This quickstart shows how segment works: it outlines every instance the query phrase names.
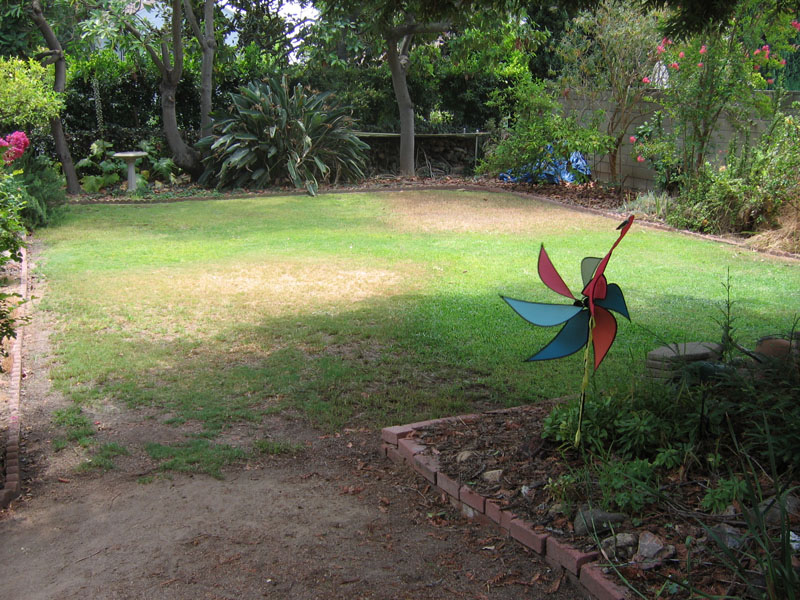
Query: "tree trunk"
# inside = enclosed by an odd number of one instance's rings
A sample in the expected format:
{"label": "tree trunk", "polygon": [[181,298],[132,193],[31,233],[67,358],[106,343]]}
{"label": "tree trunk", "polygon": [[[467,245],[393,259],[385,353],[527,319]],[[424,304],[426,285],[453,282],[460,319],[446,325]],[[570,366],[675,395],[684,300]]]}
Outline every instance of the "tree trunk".
{"label": "tree trunk", "polygon": [[162,117],[165,137],[173,155],[173,160],[178,167],[189,173],[193,180],[199,178],[203,171],[199,153],[191,147],[183,140],[178,127],[175,99],[179,77],[175,78],[162,75],[160,86]]}
{"label": "tree trunk", "polygon": [[411,99],[408,88],[406,74],[408,66],[408,56],[406,52],[411,40],[407,36],[403,39],[402,50],[398,50],[398,38],[387,37],[388,45],[387,56],[390,68],[395,96],[399,111],[401,135],[400,140],[400,175],[411,176],[415,175],[414,145],[415,141],[414,122],[414,105]]}
{"label": "tree trunk", "polygon": [[200,98],[201,136],[211,135],[212,123],[211,115],[212,105],[213,79],[213,70],[216,48],[217,48],[214,29],[214,16],[215,0],[204,0],[203,11],[203,30],[201,31],[194,14],[190,0],[184,0],[184,6],[187,19],[193,32],[201,47],[202,52]]}
{"label": "tree trunk", "polygon": [[[32,19],[42,34],[50,51],[48,61],[53,63],[55,68],[54,91],[58,93],[64,93],[66,78],[66,63],[61,45],[44,16],[40,0],[33,0],[31,4],[31,11]],[[56,153],[61,163],[66,182],[67,194],[79,194],[83,191],[78,180],[74,165],[64,132],[60,117],[56,117],[50,120],[51,131],[55,143]]]}

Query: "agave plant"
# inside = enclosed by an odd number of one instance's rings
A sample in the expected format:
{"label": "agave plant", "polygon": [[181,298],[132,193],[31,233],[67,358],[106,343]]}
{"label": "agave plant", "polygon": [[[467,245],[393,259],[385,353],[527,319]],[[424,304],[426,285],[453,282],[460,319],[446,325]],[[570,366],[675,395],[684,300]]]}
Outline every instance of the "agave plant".
{"label": "agave plant", "polygon": [[305,188],[310,195],[315,195],[320,181],[364,178],[365,151],[369,146],[357,137],[351,127],[353,123],[348,110],[330,101],[331,93],[309,93],[299,84],[290,89],[285,76],[281,81],[257,82],[251,83],[230,94],[231,105],[229,114],[215,114],[212,134],[200,140],[196,146],[207,155],[203,160],[206,168],[200,182],[216,183],[217,188],[234,187],[262,187],[289,182],[298,188]]}

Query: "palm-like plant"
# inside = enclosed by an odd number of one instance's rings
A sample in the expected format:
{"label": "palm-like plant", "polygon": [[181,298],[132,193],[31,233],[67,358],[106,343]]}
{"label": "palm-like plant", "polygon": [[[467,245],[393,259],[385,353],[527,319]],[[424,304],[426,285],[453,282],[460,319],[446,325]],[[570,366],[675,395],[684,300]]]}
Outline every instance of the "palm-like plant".
{"label": "palm-like plant", "polygon": [[315,195],[320,181],[363,179],[368,145],[355,136],[349,110],[329,101],[331,93],[309,93],[299,84],[290,89],[285,76],[281,81],[253,82],[230,94],[232,104],[228,113],[215,114],[212,134],[200,140],[196,146],[206,154],[204,161],[206,169],[200,181],[215,184],[218,188],[233,187],[249,187],[260,188],[289,181],[297,188],[305,188],[310,195]]}

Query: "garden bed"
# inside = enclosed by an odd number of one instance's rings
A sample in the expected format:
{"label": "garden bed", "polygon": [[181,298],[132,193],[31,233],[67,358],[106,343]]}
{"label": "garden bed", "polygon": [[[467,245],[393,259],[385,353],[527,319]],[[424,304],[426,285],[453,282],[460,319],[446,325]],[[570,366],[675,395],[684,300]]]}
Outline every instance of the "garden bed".
{"label": "garden bed", "polygon": [[[539,539],[553,538],[576,550],[579,557],[594,558],[599,542],[618,534],[629,534],[633,548],[607,542],[597,559],[599,568],[622,588],[627,582],[646,598],[693,598],[686,586],[691,585],[696,592],[716,597],[755,598],[763,591],[764,581],[757,573],[755,564],[743,563],[743,569],[752,571],[749,590],[719,558],[726,552],[717,547],[714,536],[725,538],[734,546],[740,542],[746,545],[748,532],[742,504],[735,502],[721,514],[711,514],[701,506],[701,501],[718,476],[692,468],[690,478],[682,464],[660,478],[658,502],[643,497],[644,509],[634,516],[621,515],[608,527],[603,526],[604,515],[595,517],[595,531],[581,531],[581,522],[592,524],[592,519],[579,518],[580,510],[589,510],[586,499],[572,498],[562,483],[584,469],[584,459],[573,449],[564,449],[542,438],[542,424],[555,403],[549,402],[535,405],[419,424],[407,439],[416,444],[422,473],[427,468],[435,471],[444,490],[455,487],[465,503],[474,504],[468,498],[471,492],[486,499],[485,515],[491,516],[490,504],[500,509],[502,515],[494,519],[501,528],[515,518],[523,520]],[[602,491],[596,482],[589,482],[591,507],[603,505]],[[758,483],[766,498],[772,493],[768,477],[761,476]],[[639,555],[643,539],[656,547],[651,556]],[[793,531],[800,527],[800,513],[796,508],[789,518]],[[771,535],[778,535],[777,527],[769,526]],[[606,591],[601,597],[613,598],[615,593]],[[800,569],[800,562],[795,554],[793,566]],[[631,494],[637,493],[635,485],[629,485]]]}

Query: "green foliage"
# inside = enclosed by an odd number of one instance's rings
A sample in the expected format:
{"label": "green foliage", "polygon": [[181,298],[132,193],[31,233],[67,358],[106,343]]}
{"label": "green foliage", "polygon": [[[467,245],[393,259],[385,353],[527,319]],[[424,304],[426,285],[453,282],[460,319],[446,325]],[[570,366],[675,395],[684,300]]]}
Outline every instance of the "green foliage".
{"label": "green foliage", "polygon": [[21,217],[25,226],[30,230],[48,225],[52,220],[58,209],[66,203],[66,195],[64,178],[59,165],[47,156],[27,151],[15,164],[23,171],[19,178],[25,193],[25,204],[21,211]]}
{"label": "green foliage", "polygon": [[746,483],[736,475],[729,479],[721,478],[717,481],[715,487],[708,489],[701,502],[701,506],[707,511],[716,514],[723,512],[729,506],[734,502],[742,500],[746,491]]}
{"label": "green foliage", "polygon": [[62,99],[53,90],[52,74],[36,61],[0,57],[0,128],[26,128],[45,127],[51,118],[58,116],[63,104]]}
{"label": "green foliage", "polygon": [[96,193],[120,181],[120,173],[124,173],[125,167],[122,161],[113,158],[114,151],[111,144],[103,140],[96,140],[91,146],[89,156],[83,158],[76,163],[76,169],[79,174],[84,173],[81,178],[81,184],[86,193]]}
{"label": "green foliage", "polygon": [[597,127],[597,119],[588,127],[581,126],[574,117],[563,117],[561,106],[555,97],[548,91],[545,83],[525,78],[510,90],[496,95],[492,102],[514,111],[513,123],[510,127],[501,129],[500,139],[488,150],[486,158],[479,165],[479,172],[495,174],[511,169],[537,164],[551,156],[548,145],[552,146],[552,156],[565,157],[575,150],[586,154],[603,153],[610,147],[611,138],[600,133]]}
{"label": "green foliage", "polygon": [[637,514],[641,513],[645,506],[655,501],[657,497],[652,488],[656,481],[655,471],[651,463],[643,459],[635,459],[626,461],[609,461],[598,467],[597,479],[602,499],[602,506],[607,509],[615,508],[626,513]]}
{"label": "green foliage", "polygon": [[657,59],[652,49],[658,38],[658,12],[647,12],[620,0],[605,0],[591,10],[580,13],[570,23],[560,42],[559,53],[563,66],[559,79],[559,86],[568,94],[594,103],[611,102],[605,121],[605,131],[613,141],[609,149],[609,158],[612,180],[617,181],[619,174],[618,153],[630,125],[645,112],[643,100],[648,86],[642,79],[642,73],[650,73]]}
{"label": "green foliage", "polygon": [[218,187],[249,187],[262,188],[270,185],[290,183],[314,196],[321,180],[349,180],[363,177],[366,144],[360,141],[354,133],[348,110],[330,102],[328,93],[308,93],[298,84],[291,90],[285,77],[280,82],[254,83],[240,89],[240,93],[230,95],[233,110],[227,115],[216,115],[213,134],[198,142],[198,147],[208,154],[204,160],[206,170],[200,181],[214,181]]}

